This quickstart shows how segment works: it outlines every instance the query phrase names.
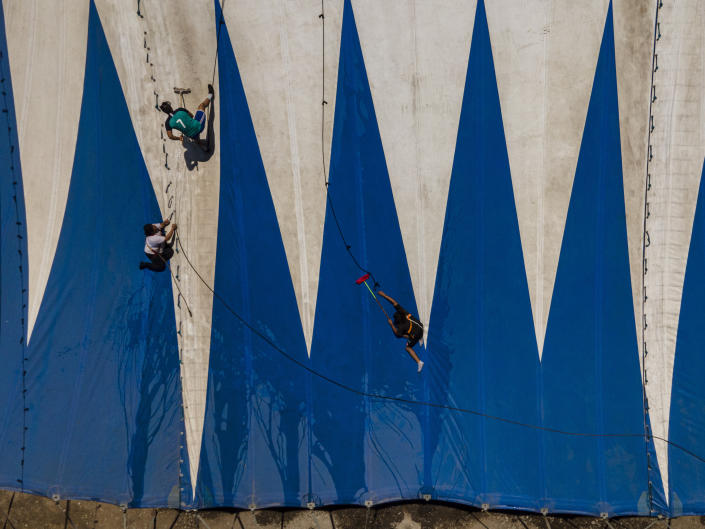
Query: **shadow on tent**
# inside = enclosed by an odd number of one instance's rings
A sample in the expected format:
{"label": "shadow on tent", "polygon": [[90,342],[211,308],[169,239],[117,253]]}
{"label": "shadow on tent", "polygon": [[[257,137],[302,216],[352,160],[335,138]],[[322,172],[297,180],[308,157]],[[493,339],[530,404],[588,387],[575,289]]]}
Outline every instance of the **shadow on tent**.
{"label": "shadow on tent", "polygon": [[184,141],[184,149],[185,147],[184,158],[187,169],[190,171],[197,167],[199,162],[207,162],[213,156],[215,149],[214,127],[215,105],[215,95],[208,108],[207,131],[205,139],[195,139]]}

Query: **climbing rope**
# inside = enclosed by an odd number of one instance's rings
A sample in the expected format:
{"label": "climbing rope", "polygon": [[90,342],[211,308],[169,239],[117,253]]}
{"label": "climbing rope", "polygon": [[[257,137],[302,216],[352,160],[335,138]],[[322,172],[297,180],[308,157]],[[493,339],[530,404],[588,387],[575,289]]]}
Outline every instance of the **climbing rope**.
{"label": "climbing rope", "polygon": [[[167,210],[171,210],[168,216],[169,221],[174,221],[177,208],[177,200],[176,185],[180,182],[176,179],[171,180],[169,176],[171,170],[166,145],[166,140],[163,127],[160,127],[160,138],[162,142],[162,151],[164,158],[163,182],[167,182],[164,192],[167,200]],[[190,318],[193,314],[188,302],[180,287],[179,264],[176,265],[176,273],[172,268],[171,264],[166,262],[160,255],[171,276],[172,282],[177,291],[178,323],[177,334],[179,342],[178,346],[179,364],[182,365],[182,348],[180,342],[182,338],[182,317],[181,304],[182,300]],[[155,98],[154,110],[161,114],[159,106],[159,94],[155,72],[154,62],[150,60],[151,47],[148,41],[148,33],[145,27],[143,31],[143,47],[145,51],[145,61],[148,66],[151,80],[153,85],[153,94]],[[184,428],[185,418],[182,399],[180,418],[182,435],[180,436],[179,449],[180,450],[178,479],[179,505],[183,505],[184,490],[183,481],[183,474],[181,466],[186,457],[185,452],[186,448],[184,444]],[[144,9],[139,0],[137,0],[137,16],[145,22]],[[180,371],[180,382],[183,388],[183,373]],[[123,524],[126,524],[126,513],[123,511]],[[183,168],[180,180],[183,181]]]}
{"label": "climbing rope", "polygon": [[194,316],[179,286],[179,279],[175,276],[173,271],[169,263],[163,258],[161,254],[157,254],[162,261],[165,265],[165,267],[169,269],[173,282],[177,289],[178,294],[177,301],[177,306],[180,306],[180,299],[183,299],[188,312],[190,317]]}
{"label": "climbing rope", "polygon": [[352,250],[352,246],[347,241],[344,235],[341,224],[336,213],[330,191],[330,183],[326,169],[325,144],[325,108],[328,103],[325,97],[325,15],[324,0],[321,0],[321,12],[318,16],[322,23],[322,65],[321,74],[322,84],[321,107],[321,156],[323,180],[326,192],[326,201],[340,237],[350,257],[357,268],[364,273],[369,274],[373,281],[373,289],[380,289],[380,285],[372,272],[361,265]]}
{"label": "climbing rope", "polygon": [[[642,386],[643,416],[645,447],[645,453],[647,469],[647,474],[650,474],[653,468],[649,446],[649,440],[656,437],[651,435],[648,413],[649,408],[646,388],[648,381],[646,365],[647,350],[646,335],[647,324],[646,309],[647,296],[646,292],[647,256],[647,249],[650,244],[650,238],[648,230],[647,221],[650,215],[649,193],[651,186],[650,164],[653,154],[651,139],[654,128],[653,105],[657,98],[655,89],[654,76],[658,68],[656,48],[657,42],[661,37],[659,18],[660,9],[662,5],[662,0],[656,0],[656,9],[653,38],[651,83],[649,109],[649,117],[646,162],[646,178],[644,194],[643,230],[642,245],[642,363]],[[654,513],[652,480],[648,479],[648,498],[650,511]]]}
{"label": "climbing rope", "polygon": [[216,35],[216,50],[213,65],[212,79],[211,84],[215,84],[215,79],[216,67],[218,59],[219,44],[220,38],[221,27],[224,23],[224,14],[225,0],[223,0],[221,4],[221,15],[218,24]]}
{"label": "climbing rope", "polygon": [[29,408],[27,404],[27,367],[25,327],[27,303],[26,298],[27,288],[24,282],[23,263],[23,253],[25,236],[23,230],[23,223],[21,219],[18,197],[18,177],[15,171],[15,146],[12,141],[12,124],[10,110],[12,104],[7,97],[8,89],[5,82],[9,82],[9,73],[5,69],[5,53],[0,49],[0,88],[3,100],[2,109],[6,119],[8,148],[10,159],[10,175],[12,183],[12,197],[14,204],[15,221],[17,242],[19,280],[21,317],[20,324],[21,367],[22,373],[21,377],[22,391],[21,395],[22,411],[21,451],[20,468],[20,477],[16,480],[20,485],[20,491],[24,492],[24,470],[26,450],[26,442],[28,426],[27,415]]}

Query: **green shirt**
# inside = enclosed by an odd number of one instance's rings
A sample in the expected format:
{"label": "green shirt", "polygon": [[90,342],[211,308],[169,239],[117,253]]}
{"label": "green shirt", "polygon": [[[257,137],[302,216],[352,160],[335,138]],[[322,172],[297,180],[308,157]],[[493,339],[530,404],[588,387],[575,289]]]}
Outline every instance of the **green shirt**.
{"label": "green shirt", "polygon": [[184,134],[189,137],[195,137],[200,133],[201,123],[190,116],[185,109],[179,108],[166,120],[165,127],[167,131],[174,129],[181,131]]}

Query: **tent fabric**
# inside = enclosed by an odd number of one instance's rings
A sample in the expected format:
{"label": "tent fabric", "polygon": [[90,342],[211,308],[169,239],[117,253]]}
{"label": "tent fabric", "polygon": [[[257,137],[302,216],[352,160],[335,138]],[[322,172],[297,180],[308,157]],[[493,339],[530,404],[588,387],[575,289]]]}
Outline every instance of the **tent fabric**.
{"label": "tent fabric", "polygon": [[[403,204],[395,205],[351,3],[346,1],[344,7],[328,191],[330,199],[327,203],[310,367],[326,376],[367,393],[392,395],[414,400],[421,398],[426,373],[417,374],[416,365],[404,350],[405,341],[395,337],[384,315],[366,287],[354,283],[362,273],[348,253],[346,243],[357,259],[376,274],[368,283],[371,288],[379,280],[382,289],[411,313],[418,315],[396,212]],[[344,391],[317,377],[310,377],[311,408],[310,453],[312,473],[308,493],[312,501],[319,503],[359,503],[418,497],[418,474],[423,467],[423,408],[403,403],[386,403]],[[384,299],[378,298],[390,315],[395,311]],[[345,243],[338,232],[336,219],[344,229]],[[416,346],[419,357],[426,358],[424,347]]]}
{"label": "tent fabric", "polygon": [[[555,509],[590,513],[590,506],[598,506],[601,512],[648,514],[648,478],[644,434],[645,420],[630,278],[624,201],[612,14],[610,6],[597,65],[570,202],[547,329],[542,364],[542,412],[545,425],[560,425],[560,429],[575,432],[593,432],[594,436],[567,436],[548,432],[543,434],[543,448],[545,456],[546,493]],[[604,435],[618,433],[618,437]]]}
{"label": "tent fabric", "polygon": [[[215,290],[227,301],[214,306],[208,406],[197,506],[250,506],[371,503],[423,497],[497,507],[597,514],[652,514],[666,507],[650,500],[659,497],[659,484],[646,465],[645,421],[629,272],[621,163],[612,10],[608,11],[565,231],[543,361],[539,362],[484,2],[478,3],[450,187],[427,348],[416,347],[428,365],[418,376],[368,290],[353,283],[361,273],[354,260],[364,263],[384,289],[414,313],[416,308],[396,211],[385,160],[351,2],[344,6],[327,206],[313,340],[308,360],[279,230],[234,54],[224,28],[219,53],[222,112],[229,117],[222,129],[220,229]],[[231,310],[256,326],[256,334],[246,331]],[[278,354],[282,351],[314,371],[306,371]],[[470,413],[439,409],[437,405],[474,411]],[[374,395],[400,398],[404,401],[377,400]]]}
{"label": "tent fabric", "polygon": [[[291,363],[282,357],[261,337],[253,333],[234,315],[233,310],[268,340],[301,361],[306,359],[306,347],[279,227],[239,72],[226,27],[222,24],[218,49],[221,115],[228,117],[221,121],[221,179],[215,283],[216,298],[213,307],[209,377],[201,460],[195,500],[197,506],[227,505],[232,506],[301,504],[301,480],[305,470],[299,466],[303,421],[301,414],[305,393]],[[221,18],[220,6],[216,0],[216,24]]]}
{"label": "tent fabric", "polygon": [[701,513],[705,508],[703,492],[705,488],[705,462],[693,458],[690,453],[698,454],[705,443],[705,392],[701,378],[705,366],[702,351],[703,337],[703,327],[705,284],[702,277],[705,266],[705,179],[701,178],[685,277],[676,345],[673,392],[671,407],[669,439],[678,445],[669,447],[669,503],[675,516]]}
{"label": "tent fabric", "polygon": [[[67,206],[54,262],[27,354],[27,432],[24,479],[21,489],[56,498],[86,498],[133,506],[179,505],[179,469],[182,422],[179,364],[170,277],[143,273],[137,266],[142,249],[141,225],[160,220],[160,214],[95,5],[91,2],[84,90],[77,144]],[[20,424],[9,424],[10,430],[20,429]],[[2,467],[3,476],[15,469]]]}
{"label": "tent fabric", "polygon": [[[451,180],[429,329],[429,356],[432,360],[430,391],[431,401],[539,425],[538,380],[539,361],[530,304],[490,40],[484,3],[480,1],[477,7]],[[433,488],[432,497],[474,503],[539,509],[541,493],[538,432],[476,415],[430,409],[434,459],[427,488]],[[506,324],[510,320],[514,330],[506,333]]]}
{"label": "tent fabric", "polygon": [[0,141],[0,365],[0,448],[0,487],[21,490],[24,473],[24,443],[27,433],[24,429],[27,416],[26,405],[23,395],[26,385],[23,381],[26,354],[28,266],[27,255],[26,222],[23,187],[12,85],[8,61],[5,28],[4,9],[0,4],[0,83],[2,111]]}
{"label": "tent fabric", "polygon": [[[99,500],[132,507],[247,508],[369,504],[422,498],[490,508],[602,515],[702,515],[705,483],[705,394],[701,382],[705,211],[701,176],[678,323],[668,439],[650,437],[653,415],[646,400],[632,291],[613,7],[607,10],[581,142],[571,190],[543,350],[538,349],[516,198],[518,176],[512,173],[491,29],[484,0],[477,1],[444,221],[427,338],[414,348],[426,365],[420,374],[385,319],[395,309],[367,287],[384,290],[415,316],[418,310],[398,212],[411,206],[395,197],[372,90],[352,0],[343,0],[333,129],[312,342],[307,350],[285,240],[260,149],[264,141],[251,114],[246,87],[219,1],[214,0],[219,85],[213,111],[219,119],[220,179],[214,285],[197,285],[214,290],[210,326],[209,362],[202,439],[189,458],[184,427],[180,356],[172,286],[179,276],[138,270],[143,248],[142,224],[161,221],[161,213],[96,6],[90,1],[85,78],[73,171],[59,242],[30,343],[26,344],[28,271],[25,202],[3,13],[0,5],[0,101],[7,125],[0,139],[0,487],[53,497]],[[655,444],[669,442],[667,469],[658,467]],[[355,281],[370,272],[366,286]]]}

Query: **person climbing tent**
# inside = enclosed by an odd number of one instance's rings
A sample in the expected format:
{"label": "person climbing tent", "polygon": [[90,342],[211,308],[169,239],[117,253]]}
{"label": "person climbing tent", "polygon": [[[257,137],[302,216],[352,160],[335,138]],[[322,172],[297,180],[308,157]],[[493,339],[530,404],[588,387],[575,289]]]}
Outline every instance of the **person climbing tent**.
{"label": "person climbing tent", "polygon": [[425,363],[419,359],[413,348],[418,342],[423,343],[423,336],[424,328],[422,323],[407,311],[392,298],[380,290],[376,293],[384,298],[392,304],[396,311],[393,316],[394,321],[387,316],[387,320],[397,338],[407,338],[407,343],[405,348],[409,355],[417,362],[418,372],[420,373]]}
{"label": "person climbing tent", "polygon": [[[186,108],[180,107],[174,110],[169,101],[163,101],[159,108],[168,115],[165,124],[167,135],[170,139],[179,141],[187,137],[194,139],[198,139],[199,135],[206,127],[206,116],[205,111],[212,101],[214,94],[213,86],[209,83],[208,88],[208,96],[199,106],[194,116]],[[178,137],[172,133],[173,128],[182,132],[182,136]]]}
{"label": "person climbing tent", "polygon": [[146,268],[155,272],[160,272],[165,270],[167,261],[173,257],[174,252],[172,247],[174,242],[174,237],[177,227],[175,223],[171,225],[170,230],[164,236],[163,232],[164,228],[170,224],[170,220],[166,219],[161,223],[144,225],[145,241],[144,252],[150,262],[140,262],[139,267],[141,271]]}

